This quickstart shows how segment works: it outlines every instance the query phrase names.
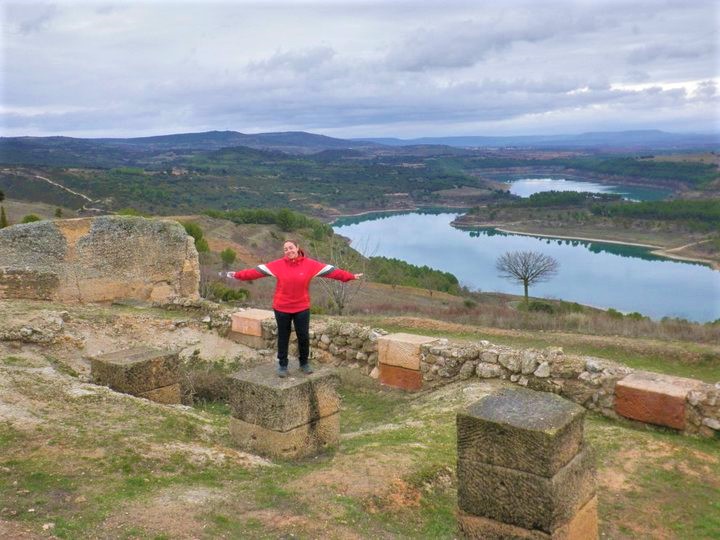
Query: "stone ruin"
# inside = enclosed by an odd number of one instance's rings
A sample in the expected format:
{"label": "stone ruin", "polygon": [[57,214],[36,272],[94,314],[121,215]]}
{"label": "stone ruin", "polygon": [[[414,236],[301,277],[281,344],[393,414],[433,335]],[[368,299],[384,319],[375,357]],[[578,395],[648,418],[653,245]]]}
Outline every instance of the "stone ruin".
{"label": "stone ruin", "polygon": [[8,298],[44,300],[72,303],[130,300],[165,302],[180,298],[199,299],[199,278],[200,274],[198,256],[193,240],[179,223],[174,221],[126,216],[102,216],[98,217],[36,222],[0,229],[0,299]]}

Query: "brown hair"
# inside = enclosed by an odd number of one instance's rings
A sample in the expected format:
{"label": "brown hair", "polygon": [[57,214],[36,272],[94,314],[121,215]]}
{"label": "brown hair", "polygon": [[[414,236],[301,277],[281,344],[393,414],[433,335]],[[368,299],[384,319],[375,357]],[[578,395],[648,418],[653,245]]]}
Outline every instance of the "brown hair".
{"label": "brown hair", "polygon": [[283,242],[283,247],[285,243],[292,243],[298,250],[298,255],[304,257],[305,257],[305,253],[303,249],[300,247],[300,243],[297,240],[293,239],[285,239]]}

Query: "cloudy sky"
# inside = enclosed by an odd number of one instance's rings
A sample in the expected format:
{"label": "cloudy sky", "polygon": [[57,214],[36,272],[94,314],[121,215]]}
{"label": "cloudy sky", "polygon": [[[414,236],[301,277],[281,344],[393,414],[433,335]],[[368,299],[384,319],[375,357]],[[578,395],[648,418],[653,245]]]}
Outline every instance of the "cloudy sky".
{"label": "cloudy sky", "polygon": [[45,2],[0,0],[1,45],[0,68],[0,123],[3,135],[134,136],[225,129],[246,132],[301,130],[341,137],[386,136],[510,135],[646,129],[704,133],[720,130],[719,105],[720,63],[718,57],[719,4],[713,0],[422,1],[362,0],[177,2],[161,0],[103,2],[88,0],[66,0]]}

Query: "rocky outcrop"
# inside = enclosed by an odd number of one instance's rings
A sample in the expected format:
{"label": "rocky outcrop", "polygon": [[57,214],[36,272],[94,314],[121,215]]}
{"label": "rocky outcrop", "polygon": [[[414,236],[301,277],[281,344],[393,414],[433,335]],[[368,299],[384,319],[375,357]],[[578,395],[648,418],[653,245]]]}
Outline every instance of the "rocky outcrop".
{"label": "rocky outcrop", "polygon": [[98,302],[128,299],[158,302],[170,301],[177,298],[198,298],[199,278],[199,262],[193,239],[187,235],[183,227],[175,221],[123,216],[101,216],[99,217],[37,222],[13,226],[0,230],[0,298],[22,298],[76,303],[83,302]]}

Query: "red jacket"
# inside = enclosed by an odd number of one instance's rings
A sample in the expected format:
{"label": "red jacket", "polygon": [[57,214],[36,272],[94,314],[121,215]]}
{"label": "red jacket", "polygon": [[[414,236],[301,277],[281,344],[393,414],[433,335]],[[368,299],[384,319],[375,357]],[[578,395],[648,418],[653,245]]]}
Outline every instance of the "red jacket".
{"label": "red jacket", "polygon": [[309,284],[314,277],[324,277],[345,282],[356,279],[354,274],[303,256],[299,254],[295,259],[281,258],[268,263],[259,265],[255,268],[238,271],[234,273],[234,278],[240,280],[252,280],[272,276],[276,277],[277,281],[273,302],[273,308],[279,311],[287,313],[296,313],[310,308]]}

